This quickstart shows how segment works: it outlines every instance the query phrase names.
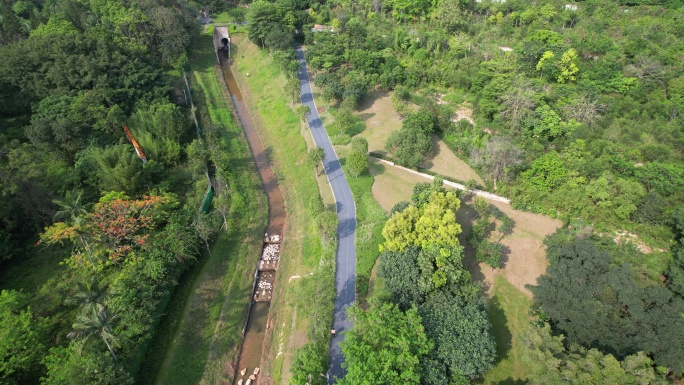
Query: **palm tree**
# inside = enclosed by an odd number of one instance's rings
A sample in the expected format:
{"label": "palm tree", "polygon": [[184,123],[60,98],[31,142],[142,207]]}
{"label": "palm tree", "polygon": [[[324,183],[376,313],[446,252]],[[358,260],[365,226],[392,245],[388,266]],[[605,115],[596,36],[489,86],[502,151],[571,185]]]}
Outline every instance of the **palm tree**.
{"label": "palm tree", "polygon": [[81,191],[76,194],[72,193],[72,191],[67,191],[63,200],[53,200],[53,203],[59,206],[60,210],[57,211],[54,216],[54,220],[64,220],[74,222],[71,224],[79,225],[83,215],[88,214],[81,202],[81,199],[83,192]]}
{"label": "palm tree", "polygon": [[118,316],[109,314],[106,308],[98,309],[92,308],[90,312],[85,314],[79,315],[76,321],[72,326],[73,330],[66,336],[69,338],[82,339],[86,342],[96,335],[100,337],[105,343],[115,361],[117,358],[113,348],[119,345],[111,330]]}
{"label": "palm tree", "polygon": [[95,277],[92,277],[90,282],[77,282],[78,290],[75,294],[64,301],[66,305],[76,305],[82,307],[84,315],[94,310],[100,311],[106,308],[104,304],[109,295],[108,290],[108,285],[100,286]]}

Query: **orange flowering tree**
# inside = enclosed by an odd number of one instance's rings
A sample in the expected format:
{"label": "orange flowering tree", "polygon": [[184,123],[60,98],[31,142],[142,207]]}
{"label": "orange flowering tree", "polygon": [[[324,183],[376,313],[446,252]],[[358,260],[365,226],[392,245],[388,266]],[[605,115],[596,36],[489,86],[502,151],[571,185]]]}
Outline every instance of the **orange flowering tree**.
{"label": "orange flowering tree", "polygon": [[73,245],[73,251],[70,258],[65,262],[71,266],[89,266],[95,269],[100,269],[113,264],[118,264],[144,247],[154,229],[166,220],[169,209],[178,205],[177,199],[170,194],[147,195],[137,199],[132,199],[122,193],[116,192],[110,192],[102,197],[92,208],[89,212],[68,222],[58,222],[47,228],[40,238],[39,244],[53,245],[68,242]]}

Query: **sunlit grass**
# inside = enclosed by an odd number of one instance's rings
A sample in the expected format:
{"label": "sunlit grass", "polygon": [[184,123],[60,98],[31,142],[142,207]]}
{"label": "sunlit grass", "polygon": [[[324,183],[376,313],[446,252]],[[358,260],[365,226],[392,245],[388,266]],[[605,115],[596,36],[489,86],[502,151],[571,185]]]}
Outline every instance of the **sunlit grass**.
{"label": "sunlit grass", "polygon": [[493,297],[490,302],[489,311],[489,317],[493,328],[493,332],[497,346],[497,361],[496,366],[485,374],[482,384],[513,384],[524,383],[529,369],[519,361],[520,355],[524,347],[519,340],[519,336],[527,330],[530,322],[529,311],[532,304],[532,300],[513,286],[499,274],[495,279],[493,291]]}

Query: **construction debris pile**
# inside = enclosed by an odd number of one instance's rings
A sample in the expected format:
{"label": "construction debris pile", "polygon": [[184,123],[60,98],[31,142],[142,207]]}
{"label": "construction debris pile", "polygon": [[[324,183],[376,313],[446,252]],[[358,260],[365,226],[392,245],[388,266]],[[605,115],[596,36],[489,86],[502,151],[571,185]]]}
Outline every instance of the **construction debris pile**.
{"label": "construction debris pile", "polygon": [[[256,384],[256,378],[260,371],[259,367],[255,368],[253,372],[246,380],[246,382],[244,378],[240,378],[237,383],[237,385],[249,385]],[[240,371],[240,377],[244,377],[247,372],[247,368],[245,368]]]}
{"label": "construction debris pile", "polygon": [[276,270],[278,265],[280,250],[280,244],[265,244],[259,264],[259,270]]}

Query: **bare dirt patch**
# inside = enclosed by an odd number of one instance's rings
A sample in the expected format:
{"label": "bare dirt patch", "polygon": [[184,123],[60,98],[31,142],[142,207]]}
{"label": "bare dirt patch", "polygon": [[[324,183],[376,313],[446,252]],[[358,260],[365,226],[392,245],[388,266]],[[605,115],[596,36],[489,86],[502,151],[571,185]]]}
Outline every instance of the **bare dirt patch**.
{"label": "bare dirt patch", "polygon": [[365,122],[366,128],[360,135],[368,141],[369,145],[369,151],[379,152],[385,155],[385,144],[391,133],[400,129],[402,124],[400,115],[393,109],[390,93],[376,90],[369,93],[359,107],[356,116]]}
{"label": "bare dirt patch", "polygon": [[484,184],[479,175],[467,164],[459,158],[448,148],[446,144],[435,135],[431,135],[432,145],[432,149],[425,162],[421,163],[421,167],[433,172],[461,181],[475,180],[480,184]]}
{"label": "bare dirt patch", "polygon": [[[515,226],[513,233],[505,238],[500,242],[509,249],[504,259],[502,269],[493,269],[485,264],[479,264],[474,261],[474,252],[466,246],[466,256],[464,261],[476,280],[480,280],[488,288],[492,287],[495,276],[499,273],[516,288],[531,298],[531,292],[524,287],[529,284],[534,286],[538,277],[544,273],[548,264],[543,243],[545,236],[554,232],[562,225],[561,221],[546,216],[515,210],[509,205],[500,202],[488,201],[514,220]],[[410,199],[415,184],[421,182],[429,182],[429,180],[403,170],[379,164],[375,161],[371,161],[371,173],[375,176],[375,181],[372,191],[374,199],[388,212],[398,202]],[[463,233],[459,236],[460,244],[467,245],[465,240],[472,226],[476,214],[466,199],[457,213],[457,220],[462,225]]]}
{"label": "bare dirt patch", "polygon": [[464,119],[471,123],[472,125],[476,125],[472,117],[473,116],[473,112],[472,108],[468,105],[464,103],[457,108],[454,113],[454,117],[452,119],[453,122],[457,122],[460,120]]}
{"label": "bare dirt patch", "polygon": [[562,225],[562,221],[542,215],[515,210],[509,205],[498,202],[488,201],[509,216],[516,223],[512,234],[502,239],[501,243],[511,251],[504,258],[502,269],[493,269],[484,264],[479,264],[480,271],[484,276],[484,282],[491,287],[497,271],[500,271],[504,278],[520,291],[531,297],[531,292],[524,286],[528,285],[536,285],[537,278],[545,273],[548,262],[543,241],[546,236],[554,232]]}

